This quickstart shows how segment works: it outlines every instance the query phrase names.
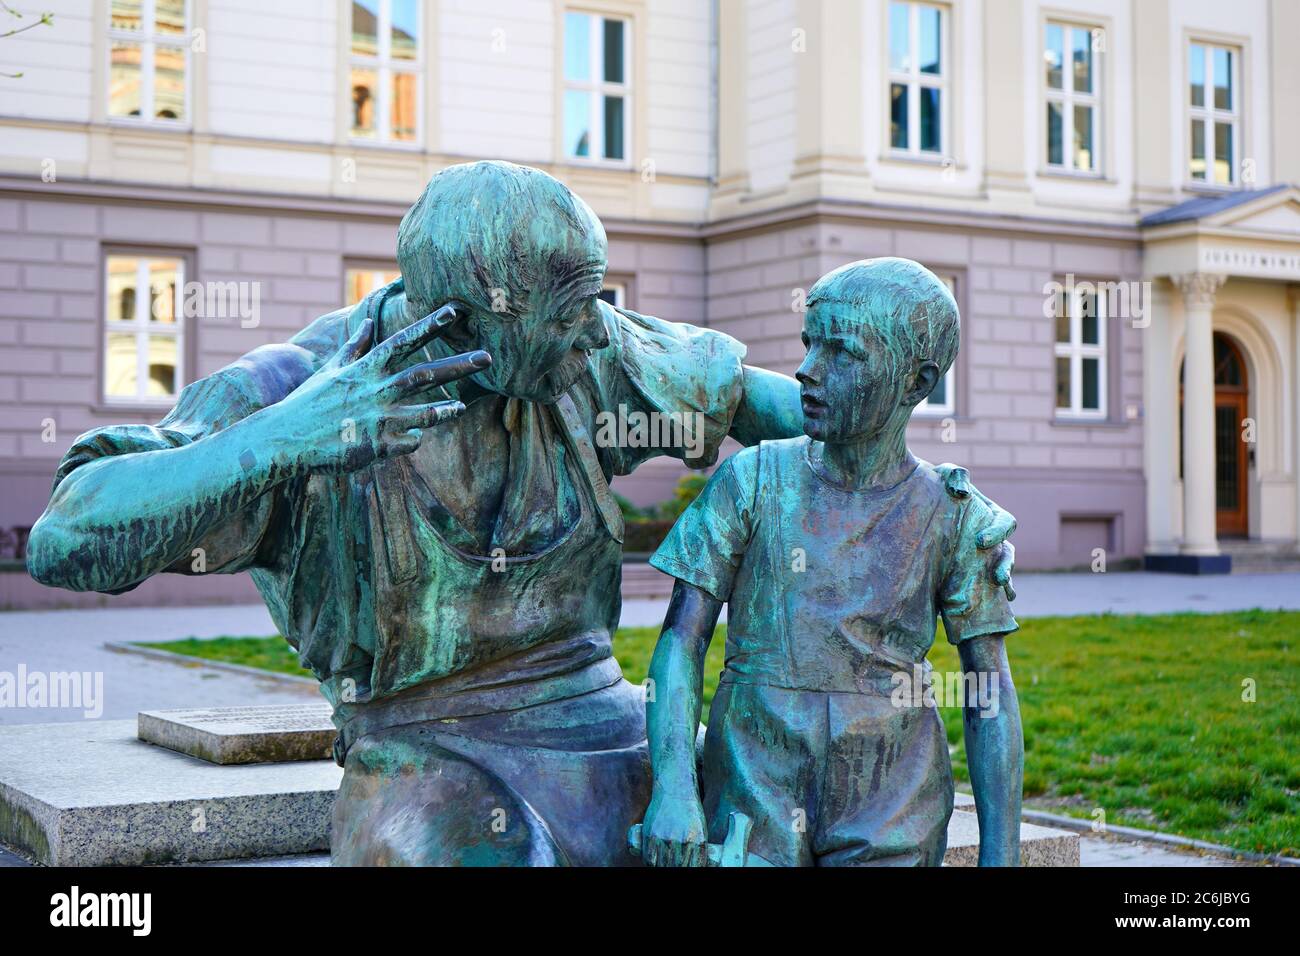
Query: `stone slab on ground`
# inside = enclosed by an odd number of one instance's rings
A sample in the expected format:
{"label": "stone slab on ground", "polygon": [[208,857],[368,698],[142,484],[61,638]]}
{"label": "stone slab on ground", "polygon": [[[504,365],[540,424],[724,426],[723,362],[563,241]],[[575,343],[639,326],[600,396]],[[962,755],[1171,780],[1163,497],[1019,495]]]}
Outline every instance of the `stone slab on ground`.
{"label": "stone slab on ground", "polygon": [[136,720],[13,725],[0,734],[0,840],[48,865],[106,865],[196,861],[300,854],[327,849],[332,803],[343,771],[330,760],[222,766],[143,742],[136,737]]}
{"label": "stone slab on ground", "polygon": [[337,732],[331,720],[332,708],[326,701],[317,703],[145,711],[138,714],[138,738],[144,741],[221,765],[331,759],[333,742]]}
{"label": "stone slab on ground", "polygon": [[[1076,867],[1080,865],[1080,846],[1078,834],[1022,822],[1020,837],[1021,865],[1028,867]],[[958,867],[978,865],[979,840],[978,821],[973,808],[952,813],[948,829],[948,845],[944,860],[944,866]]]}

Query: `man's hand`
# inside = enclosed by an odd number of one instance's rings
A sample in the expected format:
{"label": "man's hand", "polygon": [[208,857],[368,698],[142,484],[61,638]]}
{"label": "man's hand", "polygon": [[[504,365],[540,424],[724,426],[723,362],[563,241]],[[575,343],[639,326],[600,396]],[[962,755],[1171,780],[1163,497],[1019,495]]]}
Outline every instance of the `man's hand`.
{"label": "man's hand", "polygon": [[297,463],[312,471],[341,474],[361,469],[378,459],[412,452],[419,447],[423,430],[457,417],[466,407],[458,401],[406,404],[427,391],[490,366],[491,356],[480,350],[401,369],[404,362],[447,329],[458,317],[454,307],[448,304],[371,348],[374,322],[367,318],[348,341],[332,358],[276,407],[277,413],[291,417],[294,439],[301,443],[294,453]]}
{"label": "man's hand", "polygon": [[943,464],[936,467],[944,480],[947,491],[953,498],[964,499],[973,497],[984,505],[975,517],[976,547],[980,550],[996,549],[991,569],[992,578],[996,584],[1004,589],[1008,600],[1014,601],[1016,595],[1012,582],[1015,553],[1014,545],[1006,540],[1016,529],[1016,519],[983,494],[971,483],[967,469],[951,464]]}
{"label": "man's hand", "polygon": [[642,840],[641,855],[645,865],[657,867],[703,867],[707,865],[707,830],[703,811],[699,798],[693,795],[670,795],[656,790],[651,799],[642,827]]}

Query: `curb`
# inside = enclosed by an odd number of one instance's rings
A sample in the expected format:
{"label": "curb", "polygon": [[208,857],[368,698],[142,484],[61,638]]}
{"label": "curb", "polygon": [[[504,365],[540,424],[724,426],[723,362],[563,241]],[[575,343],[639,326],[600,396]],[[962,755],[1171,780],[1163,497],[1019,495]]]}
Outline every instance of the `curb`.
{"label": "curb", "polygon": [[1201,840],[1119,825],[1106,825],[1101,831],[1094,831],[1092,822],[1078,818],[1060,815],[1043,811],[1022,810],[1022,819],[1028,822],[1054,826],[1083,833],[1096,833],[1101,836],[1112,835],[1134,841],[1157,844],[1184,849],[1194,849],[1220,856],[1252,862],[1268,863],[1279,866],[1300,866],[1300,859],[1276,854],[1259,854]]}
{"label": "curb", "polygon": [[196,657],[125,642],[108,642],[103,645],[106,649],[117,653],[132,654],[187,667],[205,667],[255,677],[259,679],[288,683],[297,686],[318,686],[318,682],[312,678],[276,672],[254,667]]}

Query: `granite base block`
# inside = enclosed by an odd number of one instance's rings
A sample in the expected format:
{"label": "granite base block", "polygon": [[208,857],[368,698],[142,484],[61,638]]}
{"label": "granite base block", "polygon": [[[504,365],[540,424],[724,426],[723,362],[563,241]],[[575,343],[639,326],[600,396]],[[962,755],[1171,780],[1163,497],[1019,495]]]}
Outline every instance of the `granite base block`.
{"label": "granite base block", "polygon": [[[1080,865],[1080,853],[1079,834],[1022,822],[1020,834],[1021,858],[1020,865],[1026,867],[1076,867]],[[958,867],[974,867],[978,865],[979,843],[978,820],[971,800],[970,804],[955,810],[950,820],[948,830],[948,844],[943,866]]]}
{"label": "granite base block", "polygon": [[288,855],[328,849],[332,806],[343,770],[329,760],[220,766],[138,740],[136,720],[11,726],[0,735],[0,839],[44,864],[73,866],[132,865]]}

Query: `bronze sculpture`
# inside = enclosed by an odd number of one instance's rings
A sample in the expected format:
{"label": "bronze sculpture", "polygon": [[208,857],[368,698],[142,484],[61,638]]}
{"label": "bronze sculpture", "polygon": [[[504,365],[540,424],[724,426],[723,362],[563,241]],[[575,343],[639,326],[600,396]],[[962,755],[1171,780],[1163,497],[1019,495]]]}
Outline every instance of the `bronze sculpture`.
{"label": "bronze sculpture", "polygon": [[[207,573],[250,571],[279,628],[319,680],[341,730],[335,756],[346,769],[332,825],[335,864],[627,864],[626,829],[643,815],[650,793],[642,691],[624,680],[610,645],[620,612],[622,517],[607,483],[657,454],[672,454],[699,468],[713,463],[726,435],[746,445],[801,433],[800,390],[794,379],[743,365],[744,347],[726,335],[610,307],[598,298],[605,268],[605,231],[586,204],[546,173],[501,162],[452,166],[436,175],[402,222],[397,245],[402,278],[352,307],[323,316],[283,345],[265,346],[184,390],[176,406],[158,425],[103,427],[78,438],[59,466],[48,508],[32,531],[27,562],[33,577],[51,586],[119,593],[160,572],[194,573],[193,553],[203,551]],[[597,413],[620,409],[684,413],[699,423],[698,440],[678,447],[608,445],[592,440]],[[1012,553],[1001,545],[1015,521],[994,510],[980,542],[996,580],[1009,587]],[[963,474],[946,472],[949,494],[966,493]]]}
{"label": "bronze sculpture", "polygon": [[[647,705],[654,791],[642,832],[642,856],[653,865],[703,866],[707,839],[719,840],[738,813],[754,821],[747,857],[752,865],[940,865],[954,793],[946,735],[936,707],[893,691],[924,668],[940,615],[949,641],[958,646],[965,678],[993,678],[993,709],[972,695],[963,703],[968,755],[981,835],[980,865],[1017,864],[1023,751],[1016,697],[1002,640],[1017,627],[1005,596],[988,575],[973,539],[986,520],[982,498],[949,496],[936,468],[913,457],[905,443],[910,412],[950,367],[958,348],[958,308],[941,280],[913,261],[887,258],[852,263],[830,273],[810,289],[803,336],[808,353],[796,376],[802,387],[805,436],[752,445],[726,460],[650,561],[678,581],[651,668],[656,695]],[[729,606],[726,665],[712,706],[700,780],[693,747],[700,714],[701,668],[723,602]]]}

